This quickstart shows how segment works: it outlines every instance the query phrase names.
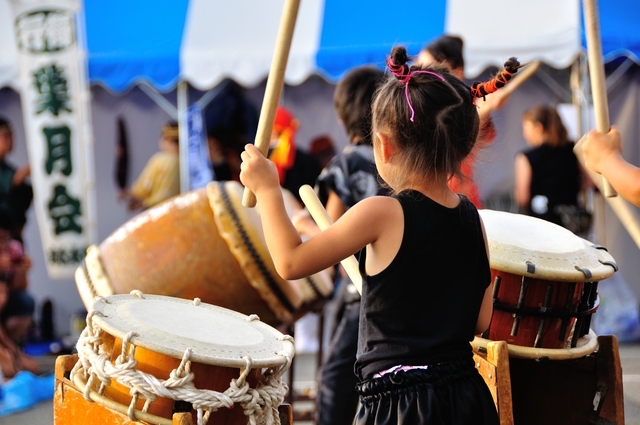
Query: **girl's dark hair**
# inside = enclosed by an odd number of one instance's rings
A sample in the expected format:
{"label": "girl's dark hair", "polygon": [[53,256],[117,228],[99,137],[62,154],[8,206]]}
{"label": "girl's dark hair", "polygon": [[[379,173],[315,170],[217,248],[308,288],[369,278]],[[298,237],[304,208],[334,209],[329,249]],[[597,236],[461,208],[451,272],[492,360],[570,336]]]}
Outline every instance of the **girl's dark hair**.
{"label": "girl's dark hair", "polygon": [[461,37],[452,35],[444,35],[424,46],[424,49],[432,55],[437,62],[447,62],[451,69],[464,68],[463,47],[464,43]]}
{"label": "girl's dark hair", "polygon": [[334,94],[334,102],[337,114],[344,126],[350,141],[358,139],[360,143],[371,145],[371,110],[372,100],[375,92],[380,83],[384,80],[385,76],[384,72],[377,68],[366,66],[352,70],[343,77],[337,85]]}
{"label": "girl's dark hair", "polygon": [[[475,143],[479,127],[479,118],[469,86],[454,76],[444,67],[432,66],[428,67],[408,66],[409,58],[404,47],[395,47],[392,51],[390,60],[396,69],[404,69],[404,75],[390,75],[387,80],[379,89],[376,94],[373,107],[373,120],[377,129],[387,129],[407,161],[406,171],[435,176],[443,173],[448,177],[459,174],[460,165],[464,158],[469,155]],[[415,71],[430,71],[430,73],[421,73]],[[413,123],[410,119],[414,115]]]}
{"label": "girl's dark hair", "polygon": [[556,108],[544,105],[540,105],[531,108],[523,114],[523,120],[527,120],[536,123],[540,123],[544,131],[545,138],[544,143],[556,147],[562,146],[569,142],[568,139],[568,133]]}

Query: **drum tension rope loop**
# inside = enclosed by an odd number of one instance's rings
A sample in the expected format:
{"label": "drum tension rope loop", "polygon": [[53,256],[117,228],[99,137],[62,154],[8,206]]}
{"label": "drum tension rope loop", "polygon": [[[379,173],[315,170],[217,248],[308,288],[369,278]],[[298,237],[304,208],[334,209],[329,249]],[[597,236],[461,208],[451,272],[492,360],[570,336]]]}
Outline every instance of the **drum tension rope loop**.
{"label": "drum tension rope loop", "polygon": [[536,268],[534,263],[530,261],[526,261],[527,273],[534,274]]}
{"label": "drum tension rope loop", "polygon": [[617,265],[615,262],[611,261],[603,261],[599,260],[600,263],[604,265],[607,265],[613,268],[616,273],[619,270]]}
{"label": "drum tension rope loop", "polygon": [[575,269],[582,272],[587,280],[592,278],[592,273],[589,269],[577,266],[575,266]]}

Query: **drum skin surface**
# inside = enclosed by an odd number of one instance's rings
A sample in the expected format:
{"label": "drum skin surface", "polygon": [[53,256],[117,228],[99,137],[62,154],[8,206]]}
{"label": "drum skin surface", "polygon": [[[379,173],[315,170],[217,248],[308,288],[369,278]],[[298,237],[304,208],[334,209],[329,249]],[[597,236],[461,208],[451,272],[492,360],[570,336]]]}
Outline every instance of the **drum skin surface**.
{"label": "drum skin surface", "polygon": [[605,249],[575,235],[567,229],[544,220],[524,215],[484,209],[479,211],[484,224],[488,240],[491,268],[518,275],[555,281],[573,282],[584,281],[599,281],[611,276],[617,269],[614,259]]}

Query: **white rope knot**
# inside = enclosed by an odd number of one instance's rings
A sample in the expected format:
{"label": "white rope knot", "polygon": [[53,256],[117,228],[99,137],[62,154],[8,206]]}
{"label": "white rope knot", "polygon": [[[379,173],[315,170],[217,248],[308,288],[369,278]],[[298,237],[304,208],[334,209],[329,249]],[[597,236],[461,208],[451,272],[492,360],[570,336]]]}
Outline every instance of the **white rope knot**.
{"label": "white rope knot", "polygon": [[193,305],[198,306],[201,304],[201,299],[199,298],[194,298],[193,303]]}
{"label": "white rope knot", "polygon": [[256,314],[251,314],[245,318],[245,321],[249,322],[256,321],[260,321],[260,319],[258,315]]}

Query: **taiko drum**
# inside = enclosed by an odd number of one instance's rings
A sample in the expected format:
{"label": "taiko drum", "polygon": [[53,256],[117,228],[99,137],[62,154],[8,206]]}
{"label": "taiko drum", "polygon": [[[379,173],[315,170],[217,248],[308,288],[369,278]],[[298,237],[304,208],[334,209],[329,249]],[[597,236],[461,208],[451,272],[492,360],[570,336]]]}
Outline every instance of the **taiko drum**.
{"label": "taiko drum", "polygon": [[491,210],[481,210],[480,214],[483,220],[488,240],[491,272],[494,285],[493,292],[494,309],[487,337],[491,340],[504,340],[510,344],[528,347],[557,349],[575,347],[579,339],[589,333],[591,317],[597,310],[599,301],[597,291],[598,282],[612,275],[617,269],[615,262],[605,249],[575,235],[562,227],[543,220],[523,215]]}
{"label": "taiko drum", "polygon": [[[270,368],[288,367],[294,352],[293,342],[267,324],[231,310],[203,303],[196,303],[177,298],[134,293],[133,295],[116,295],[97,299],[92,307],[91,319],[78,342],[78,366],[85,365],[79,372],[74,368],[71,378],[81,388],[90,385],[94,401],[109,400],[108,406],[121,405],[123,411],[132,401],[132,388],[138,373],[147,375],[144,381],[158,380],[165,381],[178,369],[188,348],[188,369],[193,378],[185,388],[205,391],[197,397],[206,399],[206,390],[222,393],[229,389],[231,381],[239,377],[241,368],[247,366],[242,357],[251,357],[252,367],[245,378],[250,388],[255,388],[264,384],[264,372]],[[174,412],[192,412],[195,424],[197,414],[190,403],[178,398],[171,398],[158,392],[156,400],[150,402],[144,414],[170,420]],[[89,380],[91,374],[104,367],[104,362],[100,357],[105,354],[111,364],[136,362],[132,370],[123,369],[135,378],[129,377],[123,372],[112,374],[109,385],[100,390],[100,379]],[[248,420],[240,405],[222,408],[211,414],[209,423],[246,424]],[[95,353],[81,344],[92,343],[98,338],[100,351]],[[134,404],[139,416],[146,400],[141,396]],[[125,355],[121,358],[123,342]],[[158,421],[146,419],[152,423],[162,423]]]}
{"label": "taiko drum", "polygon": [[[187,299],[199,298],[204,302],[224,307],[246,314],[257,314],[263,322],[273,326],[292,323],[307,312],[307,307],[327,298],[332,290],[332,281],[328,273],[322,272],[304,279],[289,281],[281,278],[277,273],[265,244],[258,208],[246,208],[241,203],[243,187],[235,181],[211,183],[205,188],[185,193],[140,213],[121,226],[100,244],[89,248],[83,264],[75,271],[76,283],[85,307],[89,309],[95,297],[129,293],[133,290]],[[290,215],[302,208],[288,191],[285,197]]]}

